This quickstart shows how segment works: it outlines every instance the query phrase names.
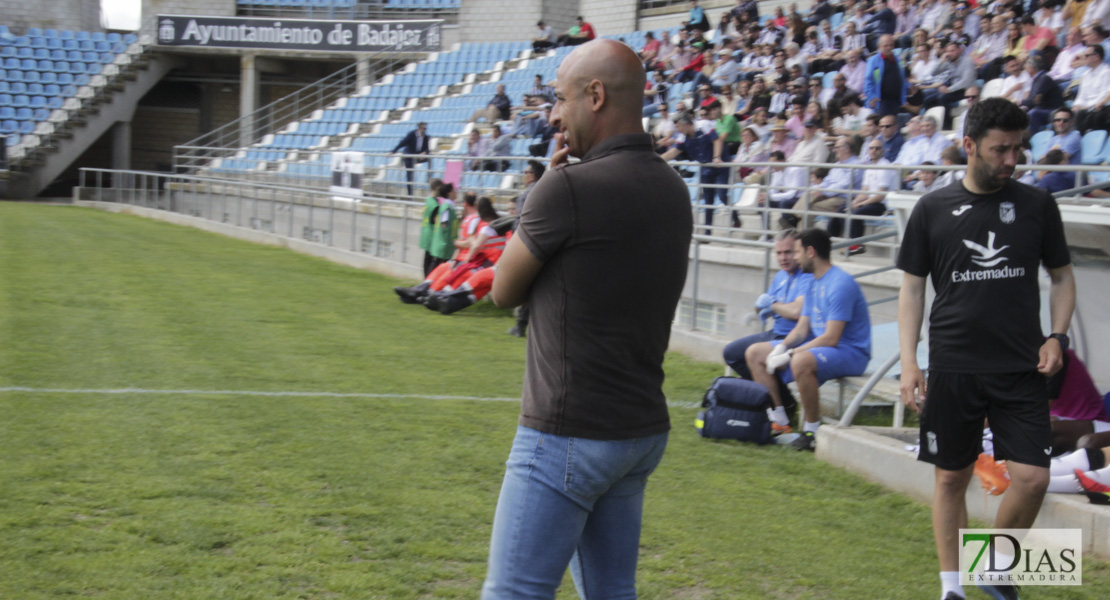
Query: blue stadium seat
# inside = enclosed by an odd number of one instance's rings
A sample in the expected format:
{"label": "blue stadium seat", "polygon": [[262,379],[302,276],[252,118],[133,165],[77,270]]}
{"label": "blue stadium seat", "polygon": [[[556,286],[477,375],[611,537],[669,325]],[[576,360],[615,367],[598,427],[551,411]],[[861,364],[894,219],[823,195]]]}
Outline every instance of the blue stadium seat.
{"label": "blue stadium seat", "polygon": [[1054,132],[1050,130],[1045,131],[1041,131],[1033,135],[1030,140],[1033,162],[1039,161],[1047,153],[1049,140],[1053,137]]}
{"label": "blue stadium seat", "polygon": [[11,94],[26,94],[28,88],[27,84],[21,81],[16,82],[10,82],[9,85]]}
{"label": "blue stadium seat", "polygon": [[1081,164],[1091,165],[1101,163],[1100,158],[1103,148],[1106,143],[1108,135],[1106,130],[1092,130],[1083,136],[1081,142]]}
{"label": "blue stadium seat", "polygon": [[58,30],[54,29],[45,29],[42,35],[47,38],[58,38],[59,34]]}

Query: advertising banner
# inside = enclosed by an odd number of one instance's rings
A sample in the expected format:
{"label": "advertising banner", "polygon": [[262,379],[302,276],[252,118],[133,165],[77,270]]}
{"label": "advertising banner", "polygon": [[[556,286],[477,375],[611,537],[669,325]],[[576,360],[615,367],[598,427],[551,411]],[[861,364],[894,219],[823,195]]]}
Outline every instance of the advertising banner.
{"label": "advertising banner", "polygon": [[409,52],[431,52],[440,50],[440,20],[356,21],[297,19],[160,15],[157,39],[159,45],[182,47],[210,47],[337,52],[373,52],[386,51]]}

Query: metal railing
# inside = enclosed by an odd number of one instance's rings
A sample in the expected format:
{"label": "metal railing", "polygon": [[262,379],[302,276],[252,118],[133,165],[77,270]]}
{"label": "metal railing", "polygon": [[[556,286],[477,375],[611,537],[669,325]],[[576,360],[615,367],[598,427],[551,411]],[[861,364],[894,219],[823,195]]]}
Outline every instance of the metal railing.
{"label": "metal railing", "polygon": [[[362,85],[368,85],[388,74],[393,73],[419,57],[426,57],[427,53],[410,53],[400,54],[390,51],[380,51],[359,58],[354,63],[300,89],[185,143],[174,147],[174,170],[180,173],[192,173],[216,159],[230,158],[290,124],[310,117],[314,111],[327,108],[341,98],[357,95]],[[439,27],[437,23],[428,26],[428,29]]]}
{"label": "metal railing", "polygon": [[[315,183],[306,187],[290,181],[243,181],[200,176],[85,168],[80,170],[80,183],[73,196],[78,199],[120,203],[174,212],[356,252],[420,267],[422,256],[415,244],[423,204],[400,192],[394,198],[370,193],[354,199],[337,197]],[[710,245],[758,252],[762,260],[753,264],[763,282],[760,289],[766,289],[773,273],[771,230],[763,228],[736,228],[714,224],[708,227],[710,236],[699,233],[706,226],[697,224],[691,247],[689,300],[690,322],[685,326],[692,331],[698,331],[698,314],[707,264],[721,261],[703,257],[703,253]],[[1076,197],[1074,189],[1057,194],[1065,222],[1110,224],[1110,198]],[[884,243],[891,248],[890,263],[854,274],[858,280],[893,271],[899,232],[885,225],[896,218],[889,216],[881,218],[865,217],[877,221],[879,229],[860,238],[836,241],[834,249],[862,243]],[[850,425],[862,404],[900,358],[898,351],[886,357],[841,413],[840,425]],[[1078,306],[1072,324],[1077,350],[1085,356],[1087,342]],[[695,217],[708,208],[716,217],[727,217],[733,206],[709,206],[695,201],[690,205]],[[1063,166],[1038,166],[1038,170],[1095,172],[1110,170],[1107,166]],[[765,206],[743,207],[745,213],[759,215],[776,210]],[[828,168],[827,164],[811,163],[794,165],[809,169]],[[900,425],[903,412],[900,403],[895,404],[895,423]],[[892,301],[897,295],[870,301],[869,306]],[[746,313],[751,309],[741,301],[731,307]],[[964,168],[936,166],[928,169],[943,171]],[[698,163],[673,163],[678,167],[699,167]],[[406,187],[407,179],[389,183]],[[885,168],[899,169],[904,167],[893,165]],[[861,168],[881,168],[862,164]]]}

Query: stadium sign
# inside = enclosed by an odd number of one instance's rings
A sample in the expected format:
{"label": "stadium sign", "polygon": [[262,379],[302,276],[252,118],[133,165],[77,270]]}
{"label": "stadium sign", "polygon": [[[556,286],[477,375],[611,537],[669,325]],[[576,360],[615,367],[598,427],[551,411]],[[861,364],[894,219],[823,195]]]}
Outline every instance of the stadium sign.
{"label": "stadium sign", "polygon": [[338,52],[370,52],[387,51],[428,52],[441,50],[440,34],[441,20],[369,21],[350,21],[229,17],[204,17],[173,15],[159,15],[158,45],[184,47],[211,47]]}

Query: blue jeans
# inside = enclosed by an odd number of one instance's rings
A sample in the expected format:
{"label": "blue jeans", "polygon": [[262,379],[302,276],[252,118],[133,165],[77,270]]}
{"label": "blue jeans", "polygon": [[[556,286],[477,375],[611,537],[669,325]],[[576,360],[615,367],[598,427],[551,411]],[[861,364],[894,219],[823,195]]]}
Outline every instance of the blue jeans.
{"label": "blue jeans", "polygon": [[488,571],[481,595],[482,600],[523,599],[553,599],[569,563],[579,596],[585,600],[636,598],[635,578],[639,545],[643,500],[647,479],[661,460],[669,435],[665,433],[641,438],[607,441],[557,436],[518,425],[494,519]]}

